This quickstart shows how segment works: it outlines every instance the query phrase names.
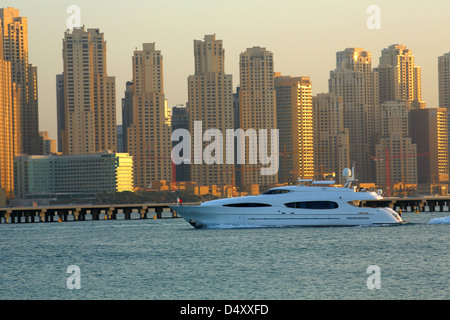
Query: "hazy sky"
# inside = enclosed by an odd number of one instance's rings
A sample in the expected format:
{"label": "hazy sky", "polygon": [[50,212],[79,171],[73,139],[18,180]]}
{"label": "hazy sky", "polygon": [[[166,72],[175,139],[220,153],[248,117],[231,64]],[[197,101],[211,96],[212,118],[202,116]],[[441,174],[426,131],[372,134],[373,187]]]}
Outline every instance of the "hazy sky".
{"label": "hazy sky", "polygon": [[[450,0],[339,0],[308,0],[133,0],[0,0],[0,7],[14,7],[20,9],[20,15],[28,18],[30,62],[38,67],[40,130],[50,132],[51,138],[56,139],[56,110],[55,75],[62,72],[62,41],[70,13],[66,13],[68,6],[77,5],[81,10],[81,24],[89,28],[98,28],[104,33],[107,43],[108,75],[116,77],[117,117],[121,123],[121,103],[126,81],[132,80],[131,57],[136,47],[141,48],[144,42],[154,42],[164,57],[164,77],[165,95],[170,105],[185,104],[187,97],[187,77],[194,73],[193,39],[202,40],[205,34],[216,34],[216,38],[224,41],[226,73],[233,75],[233,88],[239,84],[238,58],[240,53],[253,46],[263,46],[274,53],[275,71],[286,75],[311,77],[314,94],[328,91],[329,72],[335,68],[335,53],[350,47],[360,47],[372,52],[372,67],[378,66],[381,50],[392,44],[401,43],[412,49],[417,65],[422,67],[422,95],[428,107],[438,107],[437,57],[450,51]],[[366,26],[369,15],[366,8],[376,4],[380,9],[381,29],[370,29]]]}

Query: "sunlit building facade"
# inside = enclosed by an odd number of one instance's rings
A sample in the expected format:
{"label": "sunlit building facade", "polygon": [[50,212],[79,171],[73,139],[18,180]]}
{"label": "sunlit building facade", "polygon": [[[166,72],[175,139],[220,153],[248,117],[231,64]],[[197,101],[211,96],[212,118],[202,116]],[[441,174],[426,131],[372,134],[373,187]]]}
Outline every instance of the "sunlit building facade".
{"label": "sunlit building facade", "polygon": [[448,183],[449,177],[449,164],[447,124],[447,108],[426,108],[422,109],[415,109],[410,111],[409,120],[410,133],[413,143],[417,144],[418,183],[423,184],[427,184]]}
{"label": "sunlit building facade", "polygon": [[379,93],[380,103],[388,101],[408,100],[415,101],[421,101],[421,68],[415,65],[415,58],[412,52],[412,50],[401,44],[394,44],[382,50],[379,66],[375,70],[379,76]]}
{"label": "sunlit building facade", "polygon": [[3,43],[3,60],[10,62],[11,67],[11,80],[20,90],[20,95],[17,99],[19,105],[17,116],[19,120],[18,127],[20,142],[20,153],[29,154],[42,154],[42,141],[39,135],[38,94],[37,67],[29,64],[28,35],[28,19],[25,17],[20,17],[19,9],[11,8],[0,8],[0,39]]}
{"label": "sunlit building facade", "polygon": [[64,114],[65,120],[64,129],[61,135],[63,154],[85,154],[110,150],[115,152],[117,148],[116,137],[116,112],[115,77],[110,77],[107,73],[106,50],[106,42],[103,34],[97,29],[86,29],[82,27],[66,31],[63,42],[64,82],[63,92],[64,96]]}
{"label": "sunlit building facade", "polygon": [[[191,180],[201,185],[232,185],[235,167],[233,163],[227,163],[225,148],[226,130],[234,128],[233,101],[232,76],[225,73],[225,51],[222,40],[216,39],[215,35],[205,35],[203,40],[194,40],[195,74],[188,77],[188,105],[189,125],[192,142],[192,161],[190,167]],[[210,141],[194,143],[194,139],[203,139],[203,134],[210,129],[216,129],[222,136],[222,141],[215,145],[219,148],[211,155],[217,159],[210,159],[215,163],[209,163],[203,156],[209,156],[207,146],[211,144],[215,138]],[[201,136],[194,137],[195,123],[201,123]],[[195,144],[202,147],[195,149]]]}
{"label": "sunlit building facade", "polygon": [[[447,109],[447,140],[450,141],[450,52],[443,55],[438,58],[438,75],[439,97],[439,107]],[[450,156],[450,151],[449,149],[446,156]]]}
{"label": "sunlit building facade", "polygon": [[[267,146],[272,146],[270,131],[277,128],[276,97],[274,81],[274,60],[273,53],[265,48],[259,47],[253,47],[240,54],[240,76],[239,105],[240,111],[239,115],[240,127],[245,131],[252,129],[257,131],[260,129],[267,130]],[[259,160],[257,164],[251,164],[249,158],[251,150],[249,144],[257,145],[258,142],[251,138],[246,141],[245,148],[246,161],[241,170],[241,181],[242,187],[247,188],[252,184],[257,184],[261,186],[269,186],[278,182],[278,174],[266,175],[261,174],[261,168],[266,167]],[[273,142],[278,145],[278,140]]]}
{"label": "sunlit building facade", "polygon": [[21,149],[18,129],[20,120],[18,117],[20,96],[19,98],[20,91],[17,88],[16,84],[12,82],[11,75],[11,62],[3,60],[2,51],[2,43],[0,40],[0,187],[4,189],[6,197],[10,198],[13,196],[14,188],[14,183],[13,164],[14,156],[18,154],[20,149]]}
{"label": "sunlit building facade", "polygon": [[343,183],[342,171],[346,168],[350,168],[349,153],[349,130],[344,127],[344,105],[342,97],[338,97],[332,94],[323,93],[313,97],[313,112],[314,134],[314,156],[315,174],[318,179],[322,179],[326,176],[334,176],[336,183]]}
{"label": "sunlit building facade", "polygon": [[303,179],[310,179],[314,178],[313,117],[312,94],[312,84],[309,77],[298,77],[282,76],[277,74],[274,82],[276,94],[276,111],[277,127],[279,131],[280,154],[278,180],[281,183],[296,183],[298,178]]}
{"label": "sunlit building facade", "polygon": [[329,93],[342,97],[344,104],[344,127],[349,129],[350,161],[356,163],[356,174],[358,179],[362,182],[375,182],[375,168],[371,158],[374,154],[374,146],[377,138],[381,130],[381,116],[379,103],[378,76],[372,69],[372,53],[361,48],[348,48],[343,51],[336,53],[336,69],[330,72],[329,87]]}
{"label": "sunlit building facade", "polygon": [[150,188],[153,181],[165,180],[171,182],[172,176],[171,145],[171,127],[168,118],[168,108],[164,94],[163,73],[163,57],[160,50],[156,50],[155,43],[144,43],[142,50],[135,50],[132,58],[133,76],[132,83],[127,83],[127,126],[125,130],[128,151],[134,161],[134,182],[136,188]]}
{"label": "sunlit building facade", "polygon": [[405,101],[389,101],[382,104],[382,129],[381,136],[375,148],[375,156],[373,160],[376,164],[376,181],[377,185],[388,190],[388,195],[393,189],[393,185],[398,183],[413,184],[418,184],[418,147],[414,142],[410,135],[409,124],[410,104]]}
{"label": "sunlit building facade", "polygon": [[15,199],[42,199],[55,198],[62,195],[84,196],[89,195],[93,195],[104,192],[112,192],[133,191],[133,158],[127,154],[103,152],[103,153],[80,155],[65,155],[31,156],[25,155],[17,156],[14,161],[15,189]]}

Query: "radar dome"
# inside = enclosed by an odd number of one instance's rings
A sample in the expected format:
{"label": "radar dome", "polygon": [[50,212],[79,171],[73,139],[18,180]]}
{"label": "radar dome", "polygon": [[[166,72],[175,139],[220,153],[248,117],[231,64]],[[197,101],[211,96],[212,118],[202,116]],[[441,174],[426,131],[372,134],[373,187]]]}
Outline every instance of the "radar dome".
{"label": "radar dome", "polygon": [[349,168],[345,168],[343,171],[343,177],[350,177],[352,176],[352,172]]}

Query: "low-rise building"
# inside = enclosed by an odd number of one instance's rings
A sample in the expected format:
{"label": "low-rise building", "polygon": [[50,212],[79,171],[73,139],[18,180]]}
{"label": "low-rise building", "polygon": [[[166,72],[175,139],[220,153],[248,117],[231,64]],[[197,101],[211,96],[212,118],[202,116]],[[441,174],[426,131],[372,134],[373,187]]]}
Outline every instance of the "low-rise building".
{"label": "low-rise building", "polygon": [[97,194],[104,192],[110,192],[133,191],[133,158],[125,153],[102,152],[93,154],[77,155],[58,155],[38,156],[22,155],[15,157],[14,166],[15,199],[27,199],[43,203],[62,198],[93,197]]}

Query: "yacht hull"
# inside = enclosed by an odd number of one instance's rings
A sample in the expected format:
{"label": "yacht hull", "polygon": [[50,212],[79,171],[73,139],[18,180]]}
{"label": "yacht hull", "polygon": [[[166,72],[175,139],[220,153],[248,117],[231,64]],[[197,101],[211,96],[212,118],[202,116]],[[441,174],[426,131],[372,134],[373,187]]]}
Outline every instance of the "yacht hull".
{"label": "yacht hull", "polygon": [[363,208],[352,210],[353,208],[345,212],[339,209],[318,211],[316,210],[283,210],[286,208],[249,208],[241,209],[218,206],[174,206],[170,208],[181,216],[195,228],[241,228],[264,227],[332,227],[343,226],[347,227],[354,226],[397,225],[401,224],[402,220],[398,216],[392,209],[386,208]]}

